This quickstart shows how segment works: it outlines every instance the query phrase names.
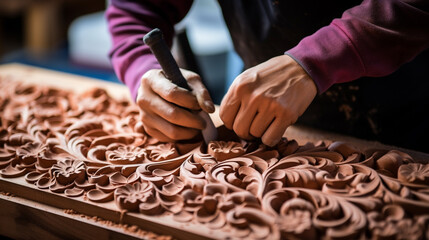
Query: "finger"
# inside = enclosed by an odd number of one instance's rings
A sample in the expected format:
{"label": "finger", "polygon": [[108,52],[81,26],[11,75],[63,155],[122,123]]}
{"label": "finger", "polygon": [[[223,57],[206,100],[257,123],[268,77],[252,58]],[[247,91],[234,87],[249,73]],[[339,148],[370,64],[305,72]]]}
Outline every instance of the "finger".
{"label": "finger", "polygon": [[261,139],[264,144],[269,146],[273,146],[279,142],[289,124],[283,119],[278,117],[276,117],[272,123],[270,125],[263,135]]}
{"label": "finger", "polygon": [[153,133],[158,134],[153,130],[156,130],[161,134],[169,139],[174,140],[190,139],[196,136],[199,132],[198,130],[190,128],[186,128],[172,124],[168,122],[155,114],[142,113],[142,120],[145,124],[146,127],[151,128]]}
{"label": "finger", "polygon": [[237,99],[231,99],[228,95],[222,100],[220,108],[219,115],[225,126],[229,129],[233,129],[233,124],[236,116],[240,108],[241,102]]}
{"label": "finger", "polygon": [[144,126],[144,129],[146,133],[152,137],[157,139],[161,142],[173,142],[175,141],[169,138],[159,131],[153,128],[148,127]]}
{"label": "finger", "polygon": [[153,119],[148,114],[148,112],[146,112],[140,111],[140,112],[139,116],[142,121],[142,125],[145,133],[152,137],[156,138],[157,139],[162,142],[172,142],[173,140],[169,138],[159,131],[156,129],[149,126],[151,126],[151,122]]}
{"label": "finger", "polygon": [[204,111],[208,113],[213,113],[215,110],[214,104],[210,95],[208,91],[202,82],[200,77],[199,76],[195,74],[191,75],[187,73],[184,74],[184,75],[193,91],[193,92],[196,97],[198,103],[201,108]]}
{"label": "finger", "polygon": [[251,137],[249,131],[251,125],[254,118],[257,113],[256,109],[257,109],[255,104],[242,104],[234,120],[233,127],[234,132],[240,137],[248,140],[252,139],[252,135]]}
{"label": "finger", "polygon": [[167,101],[175,104],[182,107],[194,110],[199,110],[200,108],[197,99],[194,94],[186,89],[180,87],[168,80],[163,73],[160,71],[155,74],[157,75],[150,78],[150,84],[153,91]]}
{"label": "finger", "polygon": [[274,116],[271,115],[267,113],[258,112],[253,120],[253,121],[251,124],[249,132],[252,136],[260,138],[274,120]]}
{"label": "finger", "polygon": [[150,101],[140,101],[138,102],[141,109],[145,109],[147,111],[151,111],[158,115],[167,121],[176,125],[190,128],[199,129],[201,130],[205,128],[205,123],[203,119],[197,114],[181,108],[173,104],[168,102],[156,95],[151,97]]}

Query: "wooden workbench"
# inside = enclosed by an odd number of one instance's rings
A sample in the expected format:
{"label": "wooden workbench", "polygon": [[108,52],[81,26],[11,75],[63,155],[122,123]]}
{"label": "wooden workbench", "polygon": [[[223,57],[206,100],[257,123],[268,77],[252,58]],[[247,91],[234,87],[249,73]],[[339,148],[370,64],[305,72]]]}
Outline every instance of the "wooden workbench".
{"label": "wooden workbench", "polygon": [[[163,217],[143,217],[139,214],[130,213],[122,214],[114,209],[113,203],[105,203],[97,204],[86,201],[82,198],[67,198],[63,195],[41,190],[25,181],[23,177],[7,179],[0,177],[0,224],[0,235],[15,238],[34,239],[61,239],[71,237],[82,239],[131,239],[147,236],[129,226],[136,225],[145,230],[163,234],[177,236],[179,231],[181,238],[186,239],[211,238],[213,232],[208,229],[205,236],[197,235],[186,230],[186,224],[178,225]],[[128,89],[124,86],[79,76],[17,64],[0,65],[0,77],[41,85],[45,85],[81,92],[92,87],[101,87],[106,89],[110,95],[119,98],[129,98]],[[305,127],[293,126],[286,131],[285,136],[289,139],[295,139],[301,144],[308,142],[316,142],[320,140],[328,141],[343,141],[351,143],[362,150],[369,148],[399,149],[392,146],[387,146],[377,142],[372,142],[341,135],[329,133]],[[429,154],[402,149],[418,161],[423,161],[429,159]],[[212,117],[216,125],[220,126],[221,122],[216,112]],[[66,211],[72,207],[75,212]],[[216,234],[217,239],[223,237]],[[100,218],[90,218],[96,215]],[[119,222],[126,224],[120,226]]]}

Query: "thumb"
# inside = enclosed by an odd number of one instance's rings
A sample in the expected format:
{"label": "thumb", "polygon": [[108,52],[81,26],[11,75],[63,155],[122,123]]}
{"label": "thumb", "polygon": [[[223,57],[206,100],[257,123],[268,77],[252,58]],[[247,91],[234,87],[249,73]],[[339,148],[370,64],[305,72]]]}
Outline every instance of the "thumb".
{"label": "thumb", "polygon": [[208,113],[213,113],[215,110],[214,104],[212,100],[208,91],[202,82],[200,76],[192,72],[185,70],[181,72],[187,81],[197,99],[197,101],[202,110]]}

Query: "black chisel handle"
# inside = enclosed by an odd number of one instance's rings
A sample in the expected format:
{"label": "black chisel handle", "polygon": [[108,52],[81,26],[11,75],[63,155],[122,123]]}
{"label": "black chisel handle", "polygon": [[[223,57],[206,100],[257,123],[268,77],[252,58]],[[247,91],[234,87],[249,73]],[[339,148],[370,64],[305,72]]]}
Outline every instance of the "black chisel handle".
{"label": "black chisel handle", "polygon": [[157,59],[161,66],[164,73],[168,79],[178,86],[186,89],[192,91],[185,79],[181,73],[179,68],[168,47],[163,37],[161,30],[157,28],[155,28],[144,36],[143,40],[145,44],[149,46],[150,49]]}

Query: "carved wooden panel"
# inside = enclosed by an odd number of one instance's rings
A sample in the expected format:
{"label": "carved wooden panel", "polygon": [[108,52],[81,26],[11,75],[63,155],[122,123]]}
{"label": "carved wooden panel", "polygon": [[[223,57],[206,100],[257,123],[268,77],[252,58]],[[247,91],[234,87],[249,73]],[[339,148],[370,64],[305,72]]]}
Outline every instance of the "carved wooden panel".
{"label": "carved wooden panel", "polygon": [[81,198],[90,203],[114,202],[117,211],[133,212],[146,216],[163,216],[180,226],[187,223],[188,231],[198,234],[203,230],[191,227],[201,225],[230,238],[261,239],[312,239],[316,238],[343,239],[371,238],[378,239],[429,239],[429,163],[416,163],[408,154],[395,150],[367,150],[363,152],[351,145],[341,142],[299,145],[295,140],[284,139],[277,145],[271,148],[256,142],[251,142],[238,139],[230,132],[221,128],[221,139],[206,146],[200,142],[161,143],[145,134],[141,125],[137,107],[126,100],[112,99],[103,89],[94,89],[78,95],[70,91],[25,84],[0,78],[0,174],[3,179],[25,178],[26,182],[41,190],[56,193],[66,198]]}

